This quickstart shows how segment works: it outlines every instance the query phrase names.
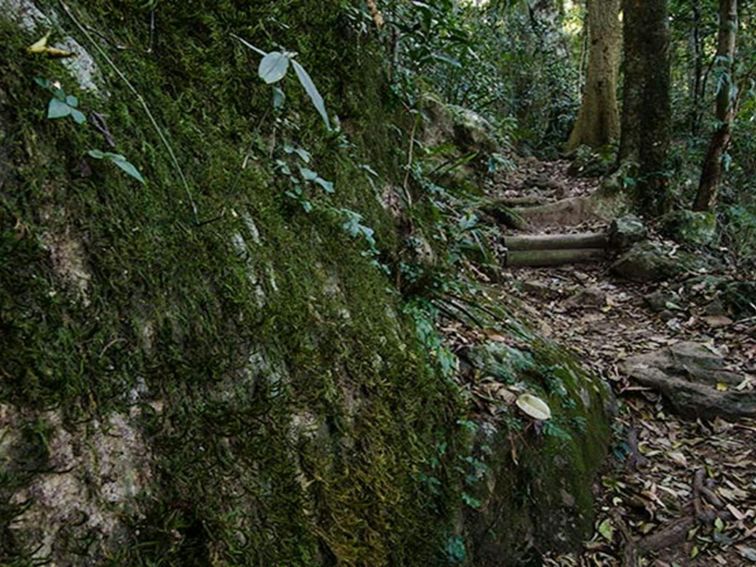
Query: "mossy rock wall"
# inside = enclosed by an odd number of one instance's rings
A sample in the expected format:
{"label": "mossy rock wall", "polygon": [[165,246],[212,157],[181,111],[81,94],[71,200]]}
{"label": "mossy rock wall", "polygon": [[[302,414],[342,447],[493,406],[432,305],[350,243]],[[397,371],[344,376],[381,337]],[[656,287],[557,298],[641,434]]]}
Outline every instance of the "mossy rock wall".
{"label": "mossy rock wall", "polygon": [[[459,423],[466,411],[459,389],[436,371],[389,278],[377,264],[368,243],[345,232],[343,208],[360,214],[388,263],[401,242],[392,219],[380,203],[381,186],[401,179],[399,139],[390,121],[401,120],[383,79],[382,61],[357,2],[308,0],[206,3],[193,1],[0,1],[0,315],[0,564],[27,565],[45,558],[55,565],[442,565],[460,558],[449,551],[461,512],[460,473],[452,464],[437,467],[433,486],[424,477],[442,439],[452,455],[471,450]],[[324,95],[330,114],[340,117],[343,135],[327,131],[293,77],[286,79],[287,111],[276,118],[271,89],[256,77],[259,57],[230,37],[233,32],[267,51],[279,45],[296,52]],[[308,167],[335,184],[332,196],[311,185],[304,190],[315,209],[309,213],[286,194],[292,188],[277,159],[296,167],[298,157],[283,150],[286,144],[307,149],[313,157]],[[51,94],[34,83],[36,76],[58,82],[90,117],[88,125],[45,118]],[[29,54],[25,48],[48,32],[80,55],[68,63]],[[92,148],[123,154],[146,178],[144,186],[108,162],[86,157]],[[92,112],[105,121],[95,129]]]}

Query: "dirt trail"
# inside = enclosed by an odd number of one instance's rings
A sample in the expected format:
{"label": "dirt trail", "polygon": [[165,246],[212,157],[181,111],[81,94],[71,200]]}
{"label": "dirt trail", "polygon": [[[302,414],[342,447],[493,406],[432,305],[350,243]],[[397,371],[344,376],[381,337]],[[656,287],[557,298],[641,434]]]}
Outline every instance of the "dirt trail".
{"label": "dirt trail", "polygon": [[[686,341],[699,342],[725,360],[726,368],[745,377],[739,388],[756,388],[756,332],[753,318],[734,321],[727,316],[709,314],[705,306],[688,300],[693,294],[707,292],[688,283],[639,284],[622,280],[609,274],[609,261],[575,266],[512,269],[505,277],[502,293],[521,297],[533,310],[534,320],[540,321],[541,332],[580,353],[583,362],[612,385],[619,406],[612,457],[596,487],[597,507],[596,532],[579,554],[547,557],[546,565],[580,565],[731,566],[756,564],[756,420],[743,418],[730,422],[718,418],[711,421],[679,417],[658,393],[634,382],[620,370],[622,362],[630,356]],[[524,198],[546,202],[591,194],[598,187],[595,180],[577,179],[567,174],[568,163],[526,160],[518,171],[496,189],[496,198]],[[577,232],[600,229],[606,223],[590,222],[575,226],[541,227],[536,233]],[[679,298],[651,309],[653,296]],[[686,294],[678,294],[686,286]]]}

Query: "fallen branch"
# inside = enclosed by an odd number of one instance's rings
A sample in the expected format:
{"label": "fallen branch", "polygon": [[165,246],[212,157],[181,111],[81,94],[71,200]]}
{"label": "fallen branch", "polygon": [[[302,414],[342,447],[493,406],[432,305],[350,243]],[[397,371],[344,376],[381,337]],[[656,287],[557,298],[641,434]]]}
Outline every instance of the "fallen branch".
{"label": "fallen branch", "polygon": [[494,201],[481,204],[479,208],[482,212],[491,216],[494,221],[507,227],[519,230],[526,230],[530,228],[528,222],[520,215],[516,211],[519,209],[514,209],[506,205],[500,201]]}
{"label": "fallen branch", "polygon": [[637,431],[633,426],[628,433],[628,444],[630,452],[627,462],[627,467],[632,470],[636,471],[647,463],[647,459],[642,455],[640,453],[638,446],[638,435]]}
{"label": "fallen branch", "polygon": [[[716,509],[721,511],[725,508],[725,504],[713,490],[713,483],[710,487],[704,482],[705,478],[705,469],[701,468],[696,471],[694,478],[693,492],[695,497],[698,501],[698,507],[703,509],[704,503],[707,502]],[[716,514],[711,512],[704,512],[702,519],[710,523],[716,518]],[[698,516],[698,508],[697,513]]]}
{"label": "fallen branch", "polygon": [[690,515],[671,522],[668,526],[654,533],[643,538],[638,541],[638,549],[644,553],[656,551],[682,543],[687,539],[687,534],[696,524],[696,519]]}
{"label": "fallen branch", "polygon": [[654,534],[649,535],[638,541],[638,548],[642,553],[653,552],[682,543],[686,541],[688,532],[697,525],[710,525],[718,518],[727,521],[731,516],[727,510],[712,510],[706,508],[703,497],[707,499],[712,498],[721,505],[721,500],[715,495],[711,489],[704,484],[705,470],[702,468],[695,471],[693,483],[693,502],[687,504],[686,509],[690,511],[686,516],[675,520]]}

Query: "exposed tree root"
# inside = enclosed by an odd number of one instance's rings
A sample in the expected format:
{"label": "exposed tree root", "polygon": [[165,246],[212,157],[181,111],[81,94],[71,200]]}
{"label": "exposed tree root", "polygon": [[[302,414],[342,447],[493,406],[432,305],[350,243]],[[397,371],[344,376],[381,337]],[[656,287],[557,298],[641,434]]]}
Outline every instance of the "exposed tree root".
{"label": "exposed tree root", "polygon": [[585,221],[595,219],[595,198],[580,196],[566,199],[538,206],[517,208],[512,211],[530,225],[575,225]]}
{"label": "exposed tree root", "polygon": [[540,206],[545,204],[548,202],[545,198],[534,196],[522,196],[518,197],[500,198],[495,203],[504,207],[527,207]]}

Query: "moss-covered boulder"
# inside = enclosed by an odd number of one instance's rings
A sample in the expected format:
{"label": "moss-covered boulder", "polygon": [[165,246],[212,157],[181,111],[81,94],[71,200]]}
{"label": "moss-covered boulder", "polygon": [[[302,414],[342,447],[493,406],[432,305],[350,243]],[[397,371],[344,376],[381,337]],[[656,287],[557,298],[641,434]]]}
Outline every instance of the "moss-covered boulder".
{"label": "moss-covered boulder", "polygon": [[505,161],[502,155],[503,147],[495,128],[486,118],[471,110],[460,106],[448,104],[431,95],[426,95],[422,100],[418,136],[420,142],[417,157],[429,173],[431,178],[451,188],[463,189],[473,193],[480,193],[483,181],[490,171],[496,168],[499,161]]}
{"label": "moss-covered boulder", "polygon": [[717,222],[715,213],[704,211],[677,210],[666,214],[659,221],[662,233],[679,242],[685,244],[709,245],[713,243],[717,235]]}
{"label": "moss-covered boulder", "polygon": [[677,278],[691,272],[703,271],[716,267],[718,264],[715,259],[681,250],[676,250],[663,243],[648,241],[636,243],[612,264],[611,269],[615,274],[634,281],[645,282],[658,281]]}
{"label": "moss-covered boulder", "polygon": [[[473,501],[465,515],[465,531],[474,551],[473,566],[517,565],[536,555],[539,548],[571,550],[577,541],[591,530],[593,518],[591,484],[584,481],[593,476],[603,460],[609,435],[607,417],[611,411],[612,396],[600,379],[585,372],[570,353],[530,335],[520,335],[520,348],[497,342],[486,342],[471,349],[467,355],[483,381],[490,413],[480,420],[472,454],[472,475],[467,477]],[[526,393],[546,401],[552,416],[544,421],[535,420],[521,410],[512,401]]]}

